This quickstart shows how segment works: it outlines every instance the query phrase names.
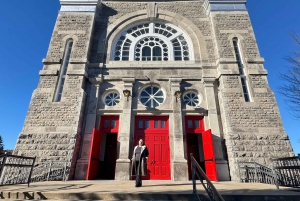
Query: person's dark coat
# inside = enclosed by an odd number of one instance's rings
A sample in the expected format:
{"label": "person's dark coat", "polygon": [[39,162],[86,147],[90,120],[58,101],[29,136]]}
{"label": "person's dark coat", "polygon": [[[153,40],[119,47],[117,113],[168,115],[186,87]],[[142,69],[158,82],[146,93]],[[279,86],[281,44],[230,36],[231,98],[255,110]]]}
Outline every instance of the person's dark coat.
{"label": "person's dark coat", "polygon": [[[147,175],[147,160],[149,153],[147,147],[144,145],[143,144],[141,151],[140,158],[139,162],[140,160],[141,175]],[[138,146],[135,146],[133,153],[131,169],[131,175],[136,175],[136,164],[135,151]]]}

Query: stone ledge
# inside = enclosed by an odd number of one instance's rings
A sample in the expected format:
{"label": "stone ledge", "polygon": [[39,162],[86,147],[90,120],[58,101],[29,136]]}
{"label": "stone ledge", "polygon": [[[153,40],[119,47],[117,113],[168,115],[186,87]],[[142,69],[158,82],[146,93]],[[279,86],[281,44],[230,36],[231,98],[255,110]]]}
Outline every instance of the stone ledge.
{"label": "stone ledge", "polygon": [[89,62],[86,58],[80,59],[73,59],[71,58],[69,62],[71,64],[89,64]]}
{"label": "stone ledge", "polygon": [[42,61],[42,62],[44,65],[55,64],[60,64],[61,63],[61,59],[60,58],[56,58],[50,59],[44,58]]}
{"label": "stone ledge", "polygon": [[159,64],[160,65],[164,64],[168,66],[175,65],[184,65],[188,64],[192,65],[197,64],[199,65],[200,62],[192,61],[194,60],[186,61],[114,61],[110,60],[110,61],[106,63],[106,66],[133,66],[150,65],[155,65]]}
{"label": "stone ledge", "polygon": [[88,77],[88,75],[86,71],[84,70],[69,70],[68,72],[67,70],[67,75],[79,75],[83,76]]}
{"label": "stone ledge", "polygon": [[40,70],[39,73],[40,76],[53,75],[58,75],[58,70]]}
{"label": "stone ledge", "polygon": [[258,58],[246,58],[246,61],[249,63],[254,63],[263,64],[265,62],[264,58],[260,57]]}
{"label": "stone ledge", "polygon": [[248,71],[249,75],[268,75],[268,71],[264,69],[249,69]]}

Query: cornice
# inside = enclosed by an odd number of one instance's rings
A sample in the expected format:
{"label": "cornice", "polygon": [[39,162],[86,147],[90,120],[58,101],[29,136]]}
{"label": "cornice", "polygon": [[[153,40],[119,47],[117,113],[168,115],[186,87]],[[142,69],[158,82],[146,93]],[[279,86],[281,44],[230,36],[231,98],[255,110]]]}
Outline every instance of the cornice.
{"label": "cornice", "polygon": [[205,0],[204,5],[205,9],[206,9],[208,15],[211,11],[245,11],[247,10],[246,5],[247,0]]}
{"label": "cornice", "polygon": [[65,12],[95,12],[97,8],[98,2],[100,1],[96,0],[60,0],[61,7],[60,11]]}
{"label": "cornice", "polygon": [[98,1],[99,0],[60,0],[60,4],[63,5],[97,5]]}

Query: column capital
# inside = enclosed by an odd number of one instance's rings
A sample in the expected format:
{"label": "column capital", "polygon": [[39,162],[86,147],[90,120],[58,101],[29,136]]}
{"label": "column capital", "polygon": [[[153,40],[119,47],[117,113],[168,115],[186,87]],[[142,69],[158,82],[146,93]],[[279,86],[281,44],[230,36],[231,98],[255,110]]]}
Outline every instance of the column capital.
{"label": "column capital", "polygon": [[124,86],[125,88],[132,87],[135,82],[135,78],[133,77],[122,77],[123,83],[124,81]]}
{"label": "column capital", "polygon": [[93,78],[89,78],[89,81],[93,84],[98,85],[96,84],[101,84],[103,81],[102,77],[91,77]]}
{"label": "column capital", "polygon": [[215,77],[203,77],[203,82],[206,84],[215,84],[213,83],[217,80],[216,79]]}
{"label": "column capital", "polygon": [[124,81],[126,83],[134,83],[135,81],[135,77],[122,77],[122,81]]}
{"label": "column capital", "polygon": [[171,82],[171,87],[175,87],[179,86],[182,80],[182,77],[172,77],[168,80]]}

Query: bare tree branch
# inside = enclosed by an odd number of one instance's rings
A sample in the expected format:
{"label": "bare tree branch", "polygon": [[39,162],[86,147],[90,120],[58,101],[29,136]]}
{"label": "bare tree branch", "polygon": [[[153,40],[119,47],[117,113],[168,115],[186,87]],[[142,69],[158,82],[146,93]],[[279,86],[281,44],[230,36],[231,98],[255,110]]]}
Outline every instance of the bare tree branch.
{"label": "bare tree branch", "polygon": [[[283,80],[285,83],[280,86],[279,89],[279,93],[281,93],[285,98],[286,104],[291,111],[291,114],[295,117],[299,119],[300,119],[300,51],[298,50],[294,50],[291,55],[285,58],[285,59],[290,65],[288,71],[285,73],[280,73],[279,75],[279,79]],[[295,33],[289,33],[289,34],[299,46],[300,48],[300,37]]]}

